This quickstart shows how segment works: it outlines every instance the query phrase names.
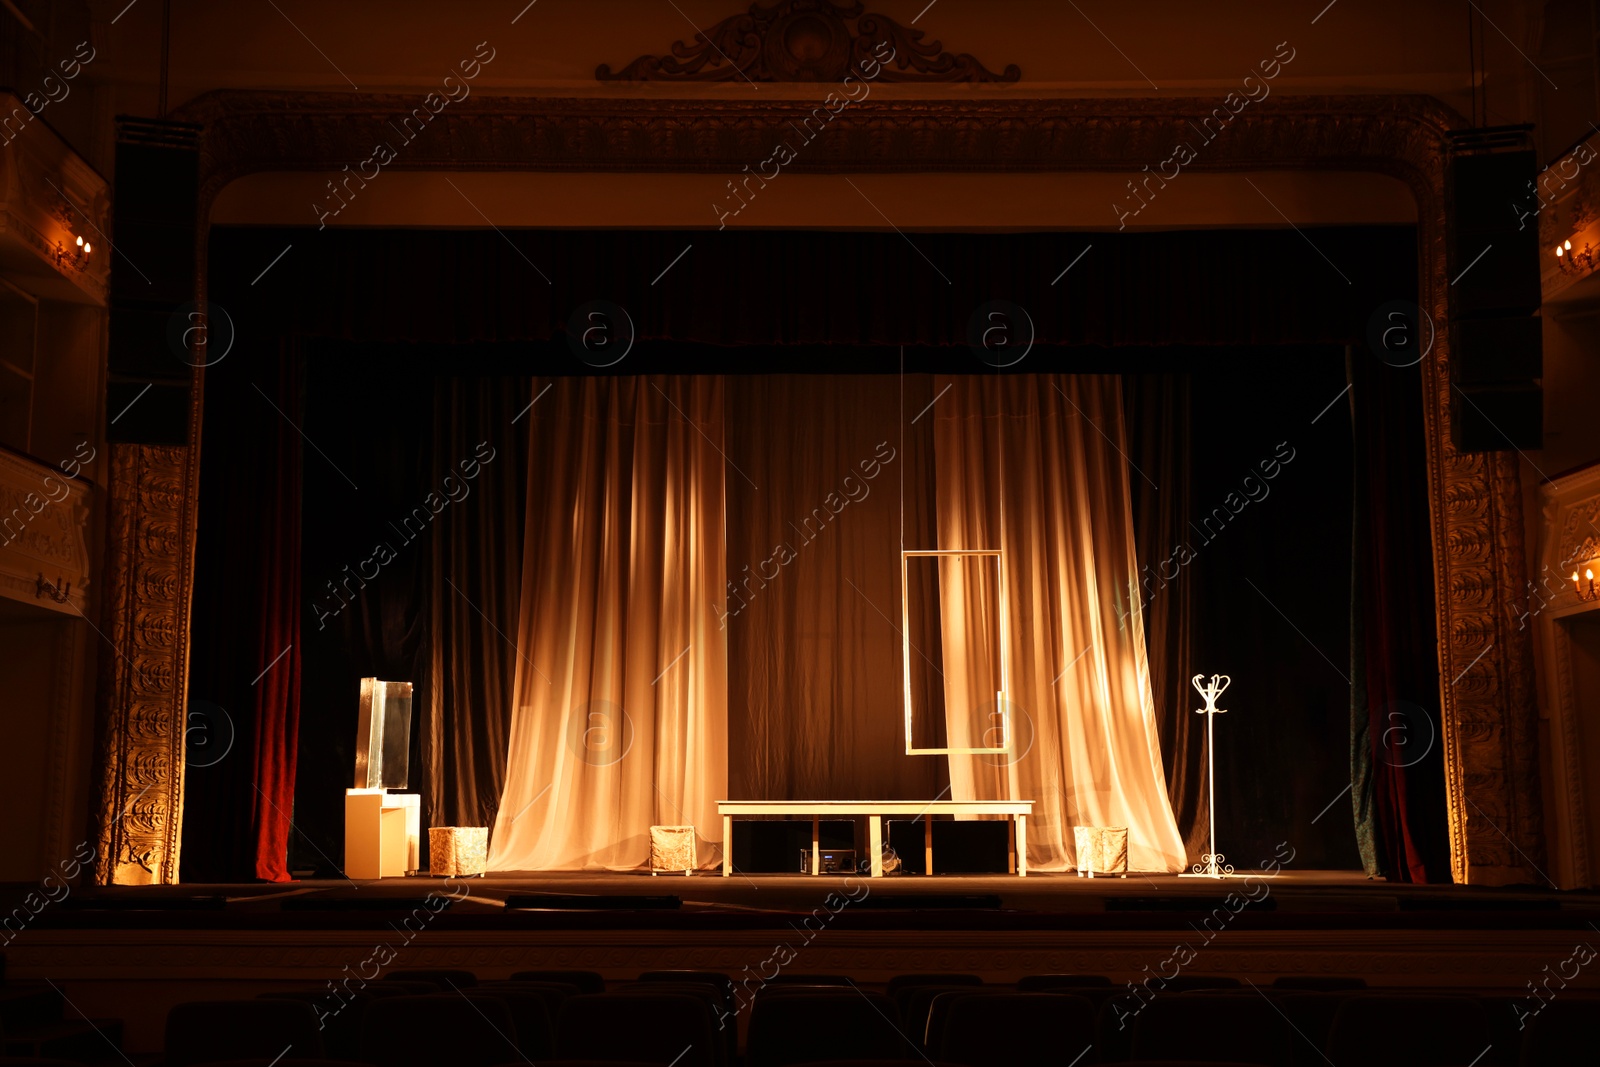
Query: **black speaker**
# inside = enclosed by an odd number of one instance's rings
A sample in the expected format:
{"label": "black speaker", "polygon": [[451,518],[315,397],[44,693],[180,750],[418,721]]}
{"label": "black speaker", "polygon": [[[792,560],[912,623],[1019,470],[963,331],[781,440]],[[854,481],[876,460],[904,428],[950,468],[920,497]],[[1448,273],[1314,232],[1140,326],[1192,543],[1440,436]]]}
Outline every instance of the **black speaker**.
{"label": "black speaker", "polygon": [[1499,383],[1482,385],[1456,385],[1452,386],[1451,407],[1453,443],[1458,450],[1468,452],[1520,449],[1536,449],[1542,447],[1542,388],[1535,383]]}
{"label": "black speaker", "polygon": [[1542,448],[1542,324],[1537,314],[1542,300],[1537,226],[1526,222],[1526,206],[1537,172],[1537,156],[1528,146],[1529,127],[1504,127],[1463,131],[1452,136],[1452,155],[1447,168],[1447,189],[1452,441],[1461,452]]}
{"label": "black speaker", "polygon": [[120,116],[117,121],[116,176],[111,276],[108,359],[107,436],[114,443],[180,445],[188,442],[190,386],[196,356],[184,353],[183,339],[194,334],[174,325],[194,299],[196,288],[196,245],[198,220],[199,126]]}
{"label": "black speaker", "polygon": [[[801,849],[810,852],[812,827],[809,820],[764,820],[742,819],[733,821],[732,865],[739,873],[772,873],[799,874],[797,858]],[[819,840],[821,848],[832,851],[854,849],[856,823],[852,820],[826,820],[819,823]]]}
{"label": "black speaker", "polygon": [[1526,224],[1521,215],[1537,172],[1537,157],[1531,149],[1485,150],[1481,142],[1457,140],[1457,152],[1449,163],[1447,182],[1447,209],[1450,225],[1447,252],[1453,317],[1534,313],[1542,303],[1537,226]]}
{"label": "black speaker", "polygon": [[[935,819],[932,824],[934,874],[1006,874],[1009,868],[1010,828],[1006,820],[951,821]],[[889,844],[900,860],[902,873],[926,874],[926,839],[923,819],[911,820],[890,820],[888,830]]]}
{"label": "black speaker", "polygon": [[1451,355],[1453,378],[1456,383],[1477,385],[1501,382],[1529,382],[1542,378],[1542,319],[1536,315],[1461,318],[1455,322]]}

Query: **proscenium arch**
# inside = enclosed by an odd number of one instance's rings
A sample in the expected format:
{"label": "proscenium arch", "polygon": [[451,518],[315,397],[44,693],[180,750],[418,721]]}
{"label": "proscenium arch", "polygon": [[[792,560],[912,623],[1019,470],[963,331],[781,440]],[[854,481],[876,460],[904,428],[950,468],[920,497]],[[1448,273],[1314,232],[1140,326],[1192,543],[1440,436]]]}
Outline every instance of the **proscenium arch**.
{"label": "proscenium arch", "polygon": [[[1511,625],[1525,580],[1519,473],[1513,453],[1458,453],[1450,443],[1447,228],[1444,182],[1449,133],[1467,122],[1434,98],[1419,95],[1273,96],[1234,117],[1229,128],[1184,168],[1201,172],[1281,169],[1378,173],[1404,181],[1417,205],[1419,303],[1439,331],[1422,373],[1452,873],[1457,881],[1489,884],[1530,882],[1544,858],[1531,635]],[[1190,116],[1208,114],[1213,102],[1200,99],[907,99],[881,93],[835,116],[828,132],[789,165],[796,173],[1139,171],[1194,137]],[[473,96],[449,107],[388,166],[399,170],[737,173],[770,152],[772,131],[811,112],[810,101],[754,101],[710,95],[696,99]],[[201,126],[196,302],[205,300],[209,215],[220,189],[237,178],[266,171],[335,171],[368,155],[375,130],[416,103],[406,95],[218,91],[197,98],[170,117]],[[168,625],[187,642],[204,369],[194,371],[188,448],[114,447],[139,462],[113,463],[111,496],[135,497],[154,466],[182,486],[180,537],[113,545],[130,563],[109,574],[107,631],[120,654],[135,649],[139,636],[125,605],[141,558],[175,567],[183,583]],[[129,782],[106,772],[100,804],[103,855],[115,855]],[[112,701],[158,701],[181,738],[186,678],[162,693],[139,692],[137,681]],[[182,759],[171,762],[153,800],[173,820],[181,817]]]}

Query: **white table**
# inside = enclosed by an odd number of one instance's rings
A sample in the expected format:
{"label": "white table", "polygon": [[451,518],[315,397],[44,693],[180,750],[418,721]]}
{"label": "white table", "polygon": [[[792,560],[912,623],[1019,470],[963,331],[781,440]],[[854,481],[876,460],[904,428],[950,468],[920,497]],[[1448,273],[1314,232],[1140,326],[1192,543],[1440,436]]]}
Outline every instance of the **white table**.
{"label": "white table", "polygon": [[933,874],[931,815],[1003,815],[1011,817],[1013,830],[1010,842],[1009,869],[1021,877],[1026,877],[1026,821],[1035,801],[854,801],[718,801],[718,809],[723,821],[723,877],[731,875],[732,820],[734,816],[761,815],[809,815],[812,820],[812,874],[819,874],[819,832],[821,819],[839,816],[866,815],[870,817],[869,845],[872,877],[882,877],[882,820],[885,815],[924,817],[926,873]]}

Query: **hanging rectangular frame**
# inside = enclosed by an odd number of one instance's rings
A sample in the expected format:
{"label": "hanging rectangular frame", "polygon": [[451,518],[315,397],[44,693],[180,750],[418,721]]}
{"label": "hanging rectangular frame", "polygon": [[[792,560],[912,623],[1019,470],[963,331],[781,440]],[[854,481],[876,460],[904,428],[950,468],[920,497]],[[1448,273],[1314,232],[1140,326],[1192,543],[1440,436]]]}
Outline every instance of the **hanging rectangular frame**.
{"label": "hanging rectangular frame", "polygon": [[[1012,751],[1011,715],[1007,695],[1009,691],[1009,620],[1003,549],[905,550],[901,551],[901,566],[903,673],[904,682],[903,703],[906,749],[907,755],[956,755],[1003,754]],[[909,575],[908,560],[914,557],[991,557],[996,559],[998,568],[999,635],[1001,687],[997,694],[997,707],[1001,716],[1001,745],[997,747],[916,747],[913,742],[913,723],[909,594]]]}

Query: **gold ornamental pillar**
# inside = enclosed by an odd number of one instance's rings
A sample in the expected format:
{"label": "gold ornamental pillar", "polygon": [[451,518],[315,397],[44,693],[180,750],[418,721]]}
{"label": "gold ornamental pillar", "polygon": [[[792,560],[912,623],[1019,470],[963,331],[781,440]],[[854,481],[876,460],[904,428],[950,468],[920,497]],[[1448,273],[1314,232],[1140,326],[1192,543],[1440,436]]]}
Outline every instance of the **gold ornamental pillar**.
{"label": "gold ornamental pillar", "polygon": [[178,880],[182,821],[185,707],[193,537],[192,452],[191,448],[113,443],[110,447],[108,522],[102,621],[105,641],[101,662],[100,709],[101,779],[96,881],[102,885],[172,884]]}

